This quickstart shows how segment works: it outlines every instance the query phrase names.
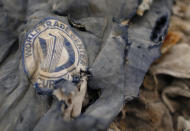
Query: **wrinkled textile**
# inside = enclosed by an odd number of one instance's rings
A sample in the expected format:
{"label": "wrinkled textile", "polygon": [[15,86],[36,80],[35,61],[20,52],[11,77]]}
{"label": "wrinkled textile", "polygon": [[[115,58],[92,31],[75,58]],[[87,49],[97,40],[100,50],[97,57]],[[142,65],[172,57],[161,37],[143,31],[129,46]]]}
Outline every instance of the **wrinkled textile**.
{"label": "wrinkled textile", "polygon": [[[113,0],[94,0],[92,1],[84,0],[11,0],[0,0],[0,12],[1,16],[0,21],[0,130],[5,131],[39,131],[44,130],[48,131],[73,130],[105,130],[116,115],[120,112],[125,100],[130,100],[139,95],[139,88],[142,83],[144,76],[152,62],[159,57],[160,53],[159,49],[167,31],[170,15],[170,11],[173,1],[171,0],[154,0],[148,11],[144,13],[144,16],[137,16],[136,13],[140,0],[121,0],[117,1]],[[43,19],[49,17],[53,17],[58,19],[71,27],[83,41],[88,55],[89,66],[88,90],[96,91],[101,90],[99,98],[94,102],[88,104],[87,108],[83,110],[81,116],[70,122],[63,120],[61,116],[62,113],[59,106],[59,102],[54,97],[42,96],[36,92],[23,70],[22,61],[22,48],[26,34],[30,30]],[[122,24],[123,21],[130,21],[129,24]],[[157,106],[161,107],[159,102]]]}
{"label": "wrinkled textile", "polygon": [[190,61],[188,56],[189,54],[190,49],[188,44],[183,43],[179,43],[171,48],[170,50],[159,59],[159,62],[154,64],[150,69],[150,71],[155,78],[157,84],[156,85],[152,84],[149,83],[151,82],[144,82],[147,83],[143,85],[151,85],[157,87],[158,92],[160,92],[160,97],[165,106],[166,106],[172,117],[173,127],[176,130],[188,130],[190,129],[189,124],[189,120],[190,116],[189,111],[190,107],[189,105],[190,97],[190,93],[189,86],[190,88],[189,72],[189,68],[188,64]]}
{"label": "wrinkled textile", "polygon": [[130,102],[127,102],[119,115],[115,119],[110,126],[109,131],[147,130],[160,131],[170,130],[179,131],[188,131],[190,128],[189,124],[190,119],[189,112],[190,108],[189,103],[190,102],[189,95],[189,86],[190,88],[189,79],[189,64],[190,60],[188,56],[190,51],[189,44],[189,29],[190,21],[189,17],[190,11],[190,0],[176,0],[173,9],[173,14],[171,18],[171,23],[166,37],[162,45],[161,50],[162,56],[152,64],[149,71],[146,75],[140,90],[140,97]]}

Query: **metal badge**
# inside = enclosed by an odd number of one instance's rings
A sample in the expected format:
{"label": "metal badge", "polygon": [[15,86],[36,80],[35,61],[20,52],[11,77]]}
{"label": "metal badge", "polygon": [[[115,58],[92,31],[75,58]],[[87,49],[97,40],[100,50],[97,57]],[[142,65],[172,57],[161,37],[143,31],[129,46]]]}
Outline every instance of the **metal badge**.
{"label": "metal badge", "polygon": [[87,56],[85,48],[80,38],[71,30],[69,26],[58,20],[54,18],[46,18],[37,25],[27,35],[24,43],[23,50],[23,63],[24,69],[26,73],[33,83],[38,83],[39,87],[54,88],[55,82],[61,79],[72,81],[75,74],[79,74],[81,69],[82,70],[86,71],[87,67]]}

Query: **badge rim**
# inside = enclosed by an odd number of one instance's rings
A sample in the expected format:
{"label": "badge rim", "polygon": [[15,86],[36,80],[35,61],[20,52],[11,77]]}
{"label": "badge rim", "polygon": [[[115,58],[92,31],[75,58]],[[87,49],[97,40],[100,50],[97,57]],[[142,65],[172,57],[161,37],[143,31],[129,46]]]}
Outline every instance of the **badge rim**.
{"label": "badge rim", "polygon": [[[35,30],[35,29],[46,21],[49,20],[54,19],[52,20],[56,20],[62,23],[67,26],[72,33],[79,39],[84,48],[85,53],[86,55],[86,59],[85,59],[87,64],[86,64],[84,68],[86,68],[87,71],[88,65],[88,58],[86,48],[84,43],[80,36],[79,37],[78,33],[73,30],[69,24],[67,24],[58,18],[52,17],[47,17],[41,20],[36,24],[34,25],[32,29],[28,31],[25,35],[24,41],[22,45],[22,64],[24,71],[24,72],[28,79],[31,78],[29,73],[30,73],[27,68],[25,64],[26,60],[25,62],[25,55],[24,57],[25,51],[25,47],[26,41],[30,33]],[[63,79],[63,77],[61,76],[63,76],[74,70],[75,70],[75,68],[65,74],[58,77],[57,78]],[[64,30],[63,32],[71,39],[72,39]],[[80,63],[80,56],[79,56],[78,60],[79,59],[78,63],[79,61]],[[76,51],[79,52],[79,50]],[[29,80],[32,81],[32,79]],[[74,45],[76,46],[75,43]]]}

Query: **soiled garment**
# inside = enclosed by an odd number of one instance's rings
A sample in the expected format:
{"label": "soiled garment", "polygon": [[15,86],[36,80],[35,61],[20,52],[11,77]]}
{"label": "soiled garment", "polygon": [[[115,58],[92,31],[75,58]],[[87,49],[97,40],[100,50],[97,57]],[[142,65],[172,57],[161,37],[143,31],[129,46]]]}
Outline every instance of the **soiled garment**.
{"label": "soiled garment", "polygon": [[[137,0],[108,0],[95,0],[91,1],[87,0],[0,0],[0,12],[1,16],[0,21],[0,130],[7,131],[39,131],[44,130],[48,131],[73,130],[105,130],[113,119],[120,111],[125,100],[130,100],[138,96],[139,88],[142,83],[144,76],[150,65],[160,54],[159,49],[168,27],[170,15],[170,11],[173,1],[171,0],[154,0],[149,10],[145,12],[143,16],[135,16],[141,1]],[[88,59],[88,63],[84,71],[80,68],[72,75],[72,79],[66,78],[60,81],[56,85],[56,89],[53,85],[52,90],[46,90],[42,85],[43,91],[36,79],[32,79],[35,75],[28,76],[23,67],[27,62],[23,61],[23,48],[29,32],[41,25],[43,25],[43,21],[51,18],[59,20],[68,26],[82,42],[85,48]],[[48,40],[43,35],[39,38],[39,42],[37,50],[40,52],[38,57],[42,64],[38,66],[34,72],[38,69],[42,69],[51,73],[55,71],[57,66],[64,61],[62,54],[55,56],[61,60],[61,63],[56,59],[52,58],[56,66],[47,66],[52,62],[44,56],[52,54],[49,50],[53,48],[47,45],[55,40],[55,35],[54,37],[50,30]],[[81,91],[79,87],[87,87],[87,91],[92,89],[96,94],[97,90],[101,90],[99,97],[92,102],[89,102],[85,108],[82,108],[82,114],[78,113],[78,109],[74,114],[72,111],[81,107],[86,92],[85,89]],[[75,89],[79,89],[77,94],[72,97],[75,104],[71,104],[68,111],[70,115],[78,117],[70,121],[65,121],[64,118],[63,106],[69,97],[63,97],[72,94],[76,91]],[[47,50],[40,50],[39,46],[47,46]],[[55,48],[62,49],[63,47],[58,48],[54,42]],[[35,62],[30,62],[29,67]],[[65,40],[57,39],[61,42]],[[58,55],[61,50],[57,50]],[[64,42],[66,46],[68,42]],[[78,102],[79,98],[82,101]]]}

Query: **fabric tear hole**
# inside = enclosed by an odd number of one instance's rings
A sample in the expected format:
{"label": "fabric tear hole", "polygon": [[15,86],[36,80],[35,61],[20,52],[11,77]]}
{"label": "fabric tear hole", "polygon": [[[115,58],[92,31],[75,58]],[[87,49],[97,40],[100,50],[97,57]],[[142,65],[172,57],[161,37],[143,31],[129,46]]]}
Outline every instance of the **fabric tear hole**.
{"label": "fabric tear hole", "polygon": [[168,17],[169,16],[165,15],[161,17],[156,21],[156,24],[151,34],[151,37],[150,38],[153,42],[158,43],[162,41],[163,40],[163,36],[166,34],[168,25]]}

